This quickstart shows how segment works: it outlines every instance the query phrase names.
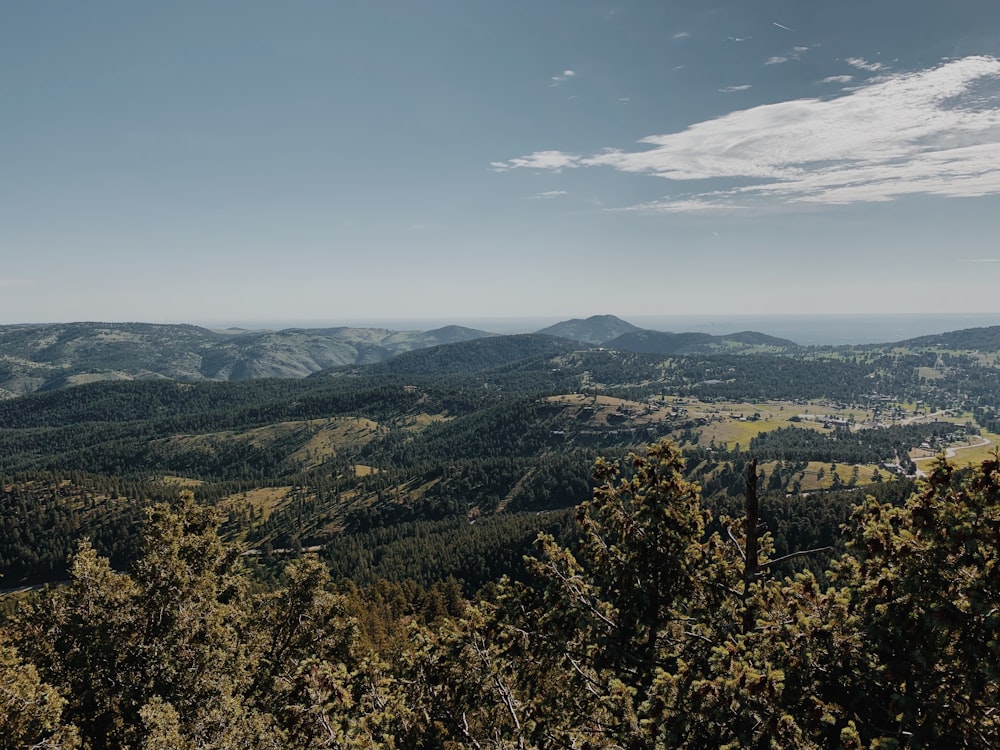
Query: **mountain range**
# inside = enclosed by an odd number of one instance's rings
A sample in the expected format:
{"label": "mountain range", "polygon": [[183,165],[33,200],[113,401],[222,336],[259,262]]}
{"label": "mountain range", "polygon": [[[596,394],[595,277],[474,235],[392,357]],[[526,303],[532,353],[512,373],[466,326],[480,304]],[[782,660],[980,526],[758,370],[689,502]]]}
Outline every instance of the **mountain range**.
{"label": "mountain range", "polygon": [[300,378],[328,368],[378,362],[411,350],[487,337],[495,334],[457,326],[449,326],[429,331],[395,331],[373,328],[290,329],[278,331],[256,331],[237,329],[218,331],[191,325],[80,322],[60,324],[0,326],[0,398],[18,396],[38,390],[48,390],[100,380],[167,379],[183,381],[235,381],[269,377]]}
{"label": "mountain range", "polygon": [[[383,363],[382,368],[413,368],[436,372],[477,369],[483,361],[493,366],[510,359],[512,351],[526,356],[597,347],[623,351],[668,355],[725,353],[732,354],[788,352],[801,348],[793,341],[751,331],[720,335],[697,332],[672,333],[643,329],[613,315],[597,315],[584,319],[570,319],[539,330],[535,334],[505,335],[454,325],[426,331],[396,331],[383,328],[341,327],[275,330],[211,329],[185,324],[111,323],[86,322],[0,326],[0,399],[102,380],[170,379],[184,382],[249,380],[263,378],[300,378],[330,370]],[[1000,339],[1000,328],[979,328],[901,342],[915,346],[983,349]],[[401,354],[426,350],[418,360],[411,358],[392,366],[386,364]]]}

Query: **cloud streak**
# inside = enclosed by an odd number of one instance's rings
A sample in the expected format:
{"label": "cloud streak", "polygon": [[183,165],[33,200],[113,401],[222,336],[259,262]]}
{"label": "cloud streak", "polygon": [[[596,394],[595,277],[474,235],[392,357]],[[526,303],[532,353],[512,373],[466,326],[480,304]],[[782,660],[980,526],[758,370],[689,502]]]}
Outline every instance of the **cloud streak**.
{"label": "cloud streak", "polygon": [[558,171],[564,168],[579,166],[579,157],[553,150],[536,152],[527,156],[513,159],[507,162],[495,161],[489,165],[496,171],[506,171],[517,168],[527,168]]}
{"label": "cloud streak", "polygon": [[575,71],[570,69],[566,69],[559,75],[553,76],[551,79],[552,83],[549,86],[555,86],[572,78],[576,75]]}
{"label": "cloud streak", "polygon": [[1000,194],[1000,60],[990,57],[968,57],[918,72],[882,76],[834,99],[802,99],[758,106],[690,125],[686,130],[641,138],[642,151],[610,148],[589,156],[555,151],[543,151],[491,165],[497,171],[524,168],[547,170],[604,167],[627,173],[651,175],[672,181],[725,180],[727,185],[631,207],[640,210],[683,212],[746,208],[767,204],[840,204],[886,201],[913,194],[966,197]]}
{"label": "cloud streak", "polygon": [[810,50],[808,46],[798,45],[793,47],[790,52],[782,55],[776,55],[771,57],[766,60],[765,65],[772,65],[785,63],[791,60],[800,61],[802,54]]}
{"label": "cloud streak", "polygon": [[852,57],[850,58],[846,58],[844,62],[858,69],[870,72],[877,72],[885,69],[885,65],[879,62],[868,62],[862,58]]}

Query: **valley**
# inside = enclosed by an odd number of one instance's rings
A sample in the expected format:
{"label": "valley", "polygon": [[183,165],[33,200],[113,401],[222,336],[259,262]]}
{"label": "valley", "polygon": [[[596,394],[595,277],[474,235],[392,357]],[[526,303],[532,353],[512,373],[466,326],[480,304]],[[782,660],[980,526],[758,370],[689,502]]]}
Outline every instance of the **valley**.
{"label": "valley", "polygon": [[[263,570],[301,549],[319,550],[352,578],[360,575],[357,541],[390,531],[410,539],[464,522],[463,536],[450,532],[450,543],[468,546],[451,569],[433,565],[413,574],[424,584],[458,572],[479,543],[527,550],[545,512],[563,519],[592,492],[591,465],[600,456],[619,457],[666,437],[676,443],[687,459],[687,476],[704,488],[707,500],[724,507],[744,491],[741,467],[752,457],[759,461],[759,485],[781,505],[816,492],[844,519],[858,492],[870,492],[923,475],[937,455],[947,454],[959,467],[988,458],[999,438],[1000,329],[980,329],[879,346],[803,347],[757,335],[672,334],[655,337],[669,352],[631,351],[593,340],[642,332],[610,315],[551,327],[576,339],[539,334],[478,337],[404,352],[366,365],[355,361],[301,376],[230,381],[135,377],[71,385],[86,374],[69,374],[32,394],[0,401],[0,485],[5,531],[0,537],[0,564],[11,586],[61,578],[76,540],[88,535],[100,551],[123,565],[135,553],[135,534],[145,506],[185,490],[226,512],[223,534],[255,556]],[[112,372],[124,372],[155,352],[164,372],[179,372],[173,350],[148,339],[127,359],[107,362]],[[434,336],[332,328],[356,345],[378,341],[430,341]],[[491,563],[464,581],[468,595],[508,568]],[[76,332],[72,351],[94,351]],[[73,357],[52,364],[71,373]],[[399,550],[398,541],[371,543]]]}

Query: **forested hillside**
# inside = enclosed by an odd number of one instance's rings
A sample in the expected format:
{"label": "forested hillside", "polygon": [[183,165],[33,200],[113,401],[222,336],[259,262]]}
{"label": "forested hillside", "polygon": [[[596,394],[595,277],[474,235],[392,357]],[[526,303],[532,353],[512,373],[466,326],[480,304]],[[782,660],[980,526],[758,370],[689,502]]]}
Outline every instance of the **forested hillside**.
{"label": "forested hillside", "polygon": [[776,351],[798,348],[792,341],[753,332],[742,332],[719,336],[696,332],[674,333],[645,330],[635,330],[626,332],[616,337],[607,340],[602,344],[609,348],[625,351],[660,354],[689,354],[719,352],[755,352]]}

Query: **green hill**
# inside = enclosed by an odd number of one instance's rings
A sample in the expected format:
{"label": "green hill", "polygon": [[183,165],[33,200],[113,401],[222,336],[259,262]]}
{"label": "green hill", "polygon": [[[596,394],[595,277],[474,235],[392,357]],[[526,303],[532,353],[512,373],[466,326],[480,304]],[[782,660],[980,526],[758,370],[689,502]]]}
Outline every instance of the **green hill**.
{"label": "green hill", "polygon": [[1000,326],[970,328],[939,334],[919,337],[897,342],[896,346],[916,348],[937,348],[949,350],[975,350],[983,352],[995,352],[1000,351]]}
{"label": "green hill", "polygon": [[634,330],[604,342],[604,347],[626,351],[669,355],[673,354],[689,354],[756,352],[782,350],[798,347],[794,342],[760,333],[747,331],[717,336],[705,333],[694,332],[674,333],[649,330]]}
{"label": "green hill", "polygon": [[561,322],[542,329],[537,333],[593,344],[599,344],[627,333],[640,330],[638,327],[613,315],[596,315],[583,319],[573,319]]}

